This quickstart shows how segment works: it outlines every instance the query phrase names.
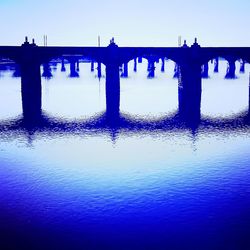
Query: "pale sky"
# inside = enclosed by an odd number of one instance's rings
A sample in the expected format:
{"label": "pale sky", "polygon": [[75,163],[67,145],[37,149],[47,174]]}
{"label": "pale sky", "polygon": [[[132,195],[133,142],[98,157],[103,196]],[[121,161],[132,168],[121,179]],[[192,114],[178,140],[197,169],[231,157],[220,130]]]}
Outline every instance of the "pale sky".
{"label": "pale sky", "polygon": [[205,1],[185,0],[176,0],[172,1],[166,0],[128,0],[124,1],[116,0],[41,0],[0,0],[1,13],[0,18],[2,25],[2,34],[0,37],[0,45],[19,45],[23,42],[25,34],[31,38],[35,38],[38,45],[43,45],[43,35],[47,33],[48,39],[48,45],[91,46],[97,45],[97,36],[101,35],[101,41],[103,46],[107,46],[111,37],[115,37],[116,43],[120,46],[177,46],[178,36],[181,35],[183,39],[187,39],[189,44],[193,42],[194,37],[197,37],[201,46],[250,46],[250,33],[249,29],[250,21],[250,0],[244,0],[239,1],[229,0],[213,0]]}

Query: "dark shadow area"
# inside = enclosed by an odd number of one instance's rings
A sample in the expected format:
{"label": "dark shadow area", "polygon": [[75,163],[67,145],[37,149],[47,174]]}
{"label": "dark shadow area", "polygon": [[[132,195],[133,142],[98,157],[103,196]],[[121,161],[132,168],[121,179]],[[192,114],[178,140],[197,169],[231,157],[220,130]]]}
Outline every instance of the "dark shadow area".
{"label": "dark shadow area", "polygon": [[235,131],[245,129],[249,129],[250,123],[250,117],[247,111],[245,111],[235,116],[221,119],[217,118],[202,117],[199,121],[195,120],[191,121],[185,121],[177,112],[155,120],[142,120],[126,114],[120,114],[113,117],[105,112],[99,114],[87,120],[76,120],[72,121],[55,118],[52,117],[47,114],[43,113],[35,119],[32,116],[31,120],[26,117],[18,117],[14,119],[6,120],[0,122],[0,132],[2,135],[7,134],[9,139],[11,138],[11,133],[15,138],[15,134],[24,133],[32,134],[37,133],[42,133],[44,132],[50,134],[57,133],[74,134],[109,133],[114,140],[113,135],[119,136],[119,132],[131,134],[137,134],[155,132],[163,132],[177,130],[188,130],[194,133],[198,134],[199,130],[208,131]]}

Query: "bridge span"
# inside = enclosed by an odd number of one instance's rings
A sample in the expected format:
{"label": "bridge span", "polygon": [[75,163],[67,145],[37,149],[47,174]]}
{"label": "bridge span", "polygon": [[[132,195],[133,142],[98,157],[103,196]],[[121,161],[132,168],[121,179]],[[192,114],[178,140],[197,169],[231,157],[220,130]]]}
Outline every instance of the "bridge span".
{"label": "bridge span", "polygon": [[200,119],[200,111],[202,87],[202,66],[207,64],[210,60],[222,57],[228,61],[229,67],[227,78],[234,78],[235,74],[235,62],[240,59],[245,62],[250,63],[250,47],[202,47],[198,44],[196,38],[194,43],[189,47],[185,44],[181,47],[119,47],[115,44],[113,38],[107,47],[52,47],[54,46],[42,47],[38,46],[33,42],[29,43],[27,37],[25,41],[21,46],[0,46],[0,57],[4,57],[12,60],[19,64],[21,73],[21,88],[23,115],[28,119],[35,119],[41,115],[42,111],[42,104],[41,77],[40,66],[47,63],[53,59],[64,57],[80,57],[106,65],[106,114],[112,119],[119,115],[120,103],[120,74],[119,69],[121,65],[125,65],[125,70],[128,62],[137,58],[146,58],[152,66],[157,60],[166,58],[173,61],[178,65],[179,71],[178,75],[179,77],[178,91],[179,95],[179,114],[185,119]]}

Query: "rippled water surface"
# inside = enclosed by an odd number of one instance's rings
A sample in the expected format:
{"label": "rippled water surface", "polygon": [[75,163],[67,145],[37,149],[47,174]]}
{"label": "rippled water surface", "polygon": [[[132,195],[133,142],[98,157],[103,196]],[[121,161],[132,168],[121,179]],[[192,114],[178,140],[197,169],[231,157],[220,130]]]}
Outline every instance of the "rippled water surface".
{"label": "rippled water surface", "polygon": [[246,65],[246,73],[241,75],[237,64],[237,80],[224,80],[226,62],[220,61],[220,74],[214,74],[211,66],[210,79],[203,79],[202,107],[202,118],[198,127],[192,128],[179,124],[174,118],[178,108],[178,95],[177,80],[172,78],[174,66],[173,62],[167,62],[165,73],[160,72],[160,65],[156,65],[156,79],[147,79],[146,62],[138,65],[138,72],[134,73],[131,66],[128,79],[121,79],[121,111],[122,125],[111,127],[102,125],[105,108],[105,78],[98,79],[90,70],[90,65],[85,63],[80,64],[80,78],[69,78],[69,66],[66,72],[60,72],[60,65],[52,67],[53,79],[42,79],[44,120],[46,125],[36,128],[22,125],[22,116],[20,86],[20,78],[12,78],[13,71],[1,71],[0,88],[0,236],[1,249],[169,249],[250,250],[250,158],[249,153],[250,139],[248,123],[246,119],[249,97],[248,82],[250,65]]}

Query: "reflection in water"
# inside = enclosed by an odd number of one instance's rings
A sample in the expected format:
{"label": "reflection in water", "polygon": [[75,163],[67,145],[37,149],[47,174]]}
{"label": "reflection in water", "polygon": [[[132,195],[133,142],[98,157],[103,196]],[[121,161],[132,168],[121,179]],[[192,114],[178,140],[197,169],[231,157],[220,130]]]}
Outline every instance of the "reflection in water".
{"label": "reflection in water", "polygon": [[51,79],[43,79],[43,114],[32,123],[21,115],[20,79],[9,78],[14,71],[4,71],[0,82],[1,94],[0,151],[0,221],[1,249],[63,249],[222,249],[230,250],[239,249],[247,250],[249,245],[250,171],[249,147],[248,88],[248,74],[238,76],[238,80],[223,80],[226,68],[220,60],[220,75],[214,75],[212,67],[209,71],[210,79],[203,80],[202,107],[202,114],[200,122],[188,123],[180,118],[177,110],[178,90],[176,80],[172,79],[174,64],[170,62],[165,63],[165,72],[161,73],[161,65],[156,65],[155,73],[156,79],[147,80],[146,64],[137,64],[137,74],[133,70],[134,66],[133,62],[129,64],[127,79],[121,78],[121,112],[117,120],[111,120],[105,114],[105,91],[104,78],[99,83],[90,70],[89,65],[80,64],[79,78],[68,78],[69,65],[65,64],[66,72],[54,71]]}

